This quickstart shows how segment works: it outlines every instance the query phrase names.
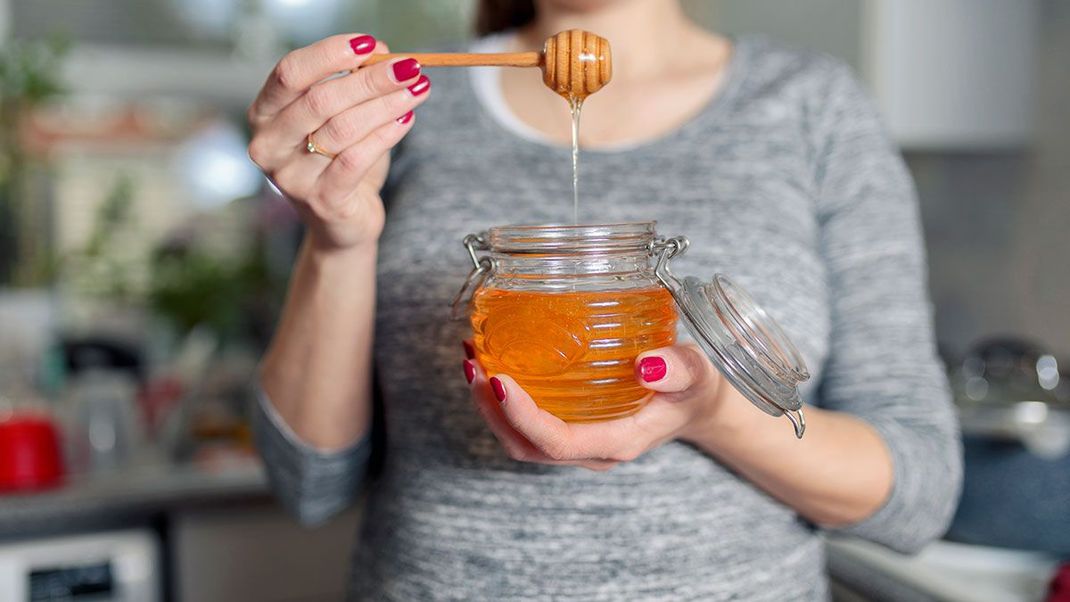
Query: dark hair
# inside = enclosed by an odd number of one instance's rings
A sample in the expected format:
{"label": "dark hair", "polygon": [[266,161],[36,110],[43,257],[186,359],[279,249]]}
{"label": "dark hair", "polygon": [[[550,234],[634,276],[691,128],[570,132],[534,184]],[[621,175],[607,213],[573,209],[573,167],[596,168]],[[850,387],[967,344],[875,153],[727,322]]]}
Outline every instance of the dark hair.
{"label": "dark hair", "polygon": [[526,25],[533,21],[535,16],[535,7],[534,0],[480,0],[477,8],[475,26],[475,32],[479,37]]}

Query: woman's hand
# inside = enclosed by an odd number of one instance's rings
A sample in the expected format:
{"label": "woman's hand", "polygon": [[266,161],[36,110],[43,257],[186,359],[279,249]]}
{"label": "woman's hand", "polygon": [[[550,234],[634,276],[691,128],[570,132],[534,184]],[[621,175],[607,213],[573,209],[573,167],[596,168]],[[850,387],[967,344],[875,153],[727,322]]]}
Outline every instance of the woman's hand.
{"label": "woman's hand", "polygon": [[711,425],[725,422],[729,406],[737,406],[740,400],[732,399],[734,391],[699,349],[693,346],[673,346],[646,352],[636,359],[636,379],[655,394],[638,413],[620,419],[593,423],[567,423],[537,406],[526,392],[508,375],[500,374],[489,380],[473,356],[471,343],[465,342],[465,376],[471,386],[473,399],[480,413],[510,457],[518,461],[579,466],[595,470],[606,470],[618,463],[633,460],[647,451],[675,439],[688,440],[708,431]]}
{"label": "woman's hand", "polygon": [[[345,249],[375,244],[384,224],[384,210],[379,195],[389,167],[389,151],[413,126],[413,109],[427,99],[430,83],[414,59],[400,59],[359,69],[371,54],[387,52],[386,45],[365,34],[335,35],[290,53],[277,64],[247,113],[253,134],[248,150],[251,158],[294,203],[309,226],[312,246],[327,249]],[[308,151],[309,135],[323,155]],[[330,77],[344,71],[353,71],[341,77]]]}
{"label": "woman's hand", "polygon": [[688,442],[729,467],[815,523],[827,526],[850,524],[871,515],[888,497],[893,482],[891,457],[879,434],[867,423],[847,414],[808,406],[806,439],[797,441],[784,421],[772,419],[755,408],[719,374],[702,352],[695,346],[673,346],[647,352],[636,358],[637,381],[656,393],[639,412],[624,418],[598,423],[566,423],[538,407],[513,379],[504,374],[488,379],[473,357],[473,346],[466,340],[464,370],[477,408],[509,455],[519,461],[578,466],[605,471],[620,462],[630,461],[674,438]]}

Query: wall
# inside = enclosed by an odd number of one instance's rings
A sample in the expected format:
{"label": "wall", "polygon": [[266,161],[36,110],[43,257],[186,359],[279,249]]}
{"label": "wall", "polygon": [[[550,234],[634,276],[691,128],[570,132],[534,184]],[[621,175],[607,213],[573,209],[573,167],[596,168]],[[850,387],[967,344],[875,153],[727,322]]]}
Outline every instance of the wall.
{"label": "wall", "polygon": [[[1038,38],[1035,120],[1036,139],[1018,150],[954,152],[906,152],[907,161],[917,181],[931,265],[931,290],[936,310],[936,329],[942,347],[953,362],[980,338],[1007,334],[1031,337],[1070,362],[1070,199],[1070,122],[1061,116],[1070,104],[1070,76],[1065,57],[1070,56],[1070,1],[1040,0],[1041,22]],[[788,44],[827,52],[846,60],[859,72],[863,68],[863,0],[812,0],[785,2],[778,0],[683,0],[689,13],[709,28],[730,33],[761,32]],[[973,107],[966,105],[960,109],[968,114]]]}
{"label": "wall", "polygon": [[1013,333],[1036,340],[1066,360],[1070,360],[1070,144],[1070,123],[1064,117],[1070,102],[1070,78],[1065,57],[1070,56],[1070,3],[1060,0],[1044,0],[1039,44],[1036,137],[1033,146],[1020,152],[1000,154],[906,154],[918,184],[929,252],[931,292],[936,306],[938,338],[954,356],[964,352],[971,343],[986,336]]}
{"label": "wall", "polygon": [[760,32],[786,44],[818,50],[844,59],[856,70],[861,70],[863,50],[859,27],[863,18],[863,3],[859,0],[718,0],[683,0],[684,7],[693,18],[709,27],[731,33]]}

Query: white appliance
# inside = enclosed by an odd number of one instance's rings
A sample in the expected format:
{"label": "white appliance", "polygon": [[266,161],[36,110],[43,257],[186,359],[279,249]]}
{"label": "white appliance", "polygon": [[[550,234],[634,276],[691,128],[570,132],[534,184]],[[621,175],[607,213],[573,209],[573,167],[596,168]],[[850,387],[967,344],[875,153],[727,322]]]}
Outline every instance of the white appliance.
{"label": "white appliance", "polygon": [[941,540],[930,544],[917,555],[903,555],[873,543],[852,538],[834,537],[828,539],[828,552],[830,556],[840,555],[887,579],[900,583],[935,599],[950,602],[1031,602],[1043,600],[1060,563],[1058,559],[1040,553],[950,542]]}
{"label": "white appliance", "polygon": [[150,530],[127,530],[101,533],[30,540],[12,543],[0,543],[0,600],[16,602],[40,602],[58,600],[69,602],[160,602],[162,587],[162,570],[158,539]]}

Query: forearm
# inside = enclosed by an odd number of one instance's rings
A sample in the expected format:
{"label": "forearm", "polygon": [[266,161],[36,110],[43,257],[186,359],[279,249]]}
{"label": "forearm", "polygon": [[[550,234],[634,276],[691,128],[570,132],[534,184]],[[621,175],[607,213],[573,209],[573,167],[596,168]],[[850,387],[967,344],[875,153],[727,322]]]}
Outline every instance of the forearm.
{"label": "forearm", "polygon": [[735,391],[731,391],[718,418],[689,435],[687,440],[733,469],[808,519],[823,526],[840,526],[863,520],[878,510],[890,494],[893,483],[893,466],[888,449],[876,431],[862,420],[844,413],[809,407],[804,409],[807,425],[806,434],[801,440],[794,437],[785,421],[773,419],[755,409]]}
{"label": "forearm", "polygon": [[374,329],[376,249],[374,245],[333,252],[315,251],[307,236],[294,267],[287,300],[277,330],[260,367],[262,387],[278,413],[298,436],[320,450],[340,449],[352,444],[369,430],[371,411],[372,356]]}

